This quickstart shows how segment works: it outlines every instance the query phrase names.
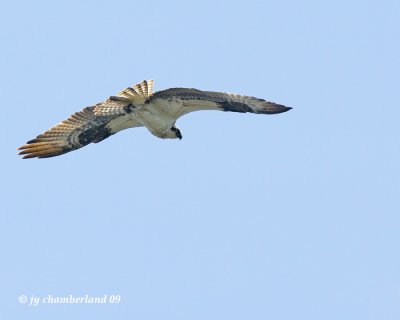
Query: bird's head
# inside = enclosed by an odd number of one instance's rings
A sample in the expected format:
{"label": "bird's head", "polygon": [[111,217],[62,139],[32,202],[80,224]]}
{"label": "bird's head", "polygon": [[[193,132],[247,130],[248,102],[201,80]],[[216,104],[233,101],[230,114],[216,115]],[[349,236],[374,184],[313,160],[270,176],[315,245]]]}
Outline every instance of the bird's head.
{"label": "bird's head", "polygon": [[180,140],[182,139],[182,135],[180,129],[178,128],[174,125],[171,127],[171,131],[173,134],[174,135],[173,138],[179,138]]}

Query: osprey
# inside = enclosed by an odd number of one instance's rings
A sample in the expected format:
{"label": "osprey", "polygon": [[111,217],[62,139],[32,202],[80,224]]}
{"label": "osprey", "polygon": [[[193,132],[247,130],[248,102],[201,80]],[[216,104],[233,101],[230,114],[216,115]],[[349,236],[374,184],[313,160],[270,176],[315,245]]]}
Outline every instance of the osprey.
{"label": "osprey", "polygon": [[182,139],[181,131],[175,124],[177,119],[188,113],[199,110],[216,110],[238,112],[242,113],[273,114],[285,112],[292,108],[253,97],[225,93],[204,91],[185,88],[173,88],[153,93],[153,80],[147,80],[126,89],[100,103],[85,108],[41,134],[18,149],[23,158],[44,158],[58,156],[85,146],[91,143],[97,143],[124,129],[144,126],[154,135],[160,138]]}

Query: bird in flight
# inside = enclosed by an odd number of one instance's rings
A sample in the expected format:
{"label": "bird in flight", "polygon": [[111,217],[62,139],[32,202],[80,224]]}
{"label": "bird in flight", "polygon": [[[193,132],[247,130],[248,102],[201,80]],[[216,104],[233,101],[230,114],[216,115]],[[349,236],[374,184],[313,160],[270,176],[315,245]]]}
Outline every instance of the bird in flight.
{"label": "bird in flight", "polygon": [[244,113],[267,114],[275,114],[285,112],[292,108],[253,97],[227,93],[204,91],[186,88],[171,88],[153,93],[153,80],[145,80],[140,83],[126,89],[100,103],[87,107],[54,126],[19,148],[19,155],[23,155],[23,158],[45,158],[58,156],[85,146],[91,143],[97,143],[124,129],[144,126],[154,135],[160,138],[182,139],[182,134],[180,130],[175,124],[178,118],[190,112],[201,110],[218,110]]}

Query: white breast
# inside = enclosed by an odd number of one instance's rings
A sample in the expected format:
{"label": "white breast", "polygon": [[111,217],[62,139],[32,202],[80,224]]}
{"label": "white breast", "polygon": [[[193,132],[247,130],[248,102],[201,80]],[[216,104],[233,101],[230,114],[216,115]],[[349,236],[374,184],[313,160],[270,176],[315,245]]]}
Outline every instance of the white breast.
{"label": "white breast", "polygon": [[170,128],[174,125],[180,110],[182,108],[182,104],[177,101],[168,101],[160,99],[145,105],[137,110],[135,113],[138,120],[147,128],[154,134],[158,136],[170,131]]}

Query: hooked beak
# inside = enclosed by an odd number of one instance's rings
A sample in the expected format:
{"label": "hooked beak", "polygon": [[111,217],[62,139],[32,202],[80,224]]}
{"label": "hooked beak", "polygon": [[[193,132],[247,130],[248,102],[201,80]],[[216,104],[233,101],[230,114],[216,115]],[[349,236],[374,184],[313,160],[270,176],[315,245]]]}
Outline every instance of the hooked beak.
{"label": "hooked beak", "polygon": [[180,139],[180,140],[182,139],[182,135],[180,130],[177,128],[173,126],[172,128],[171,126],[171,131],[175,132],[176,137]]}

